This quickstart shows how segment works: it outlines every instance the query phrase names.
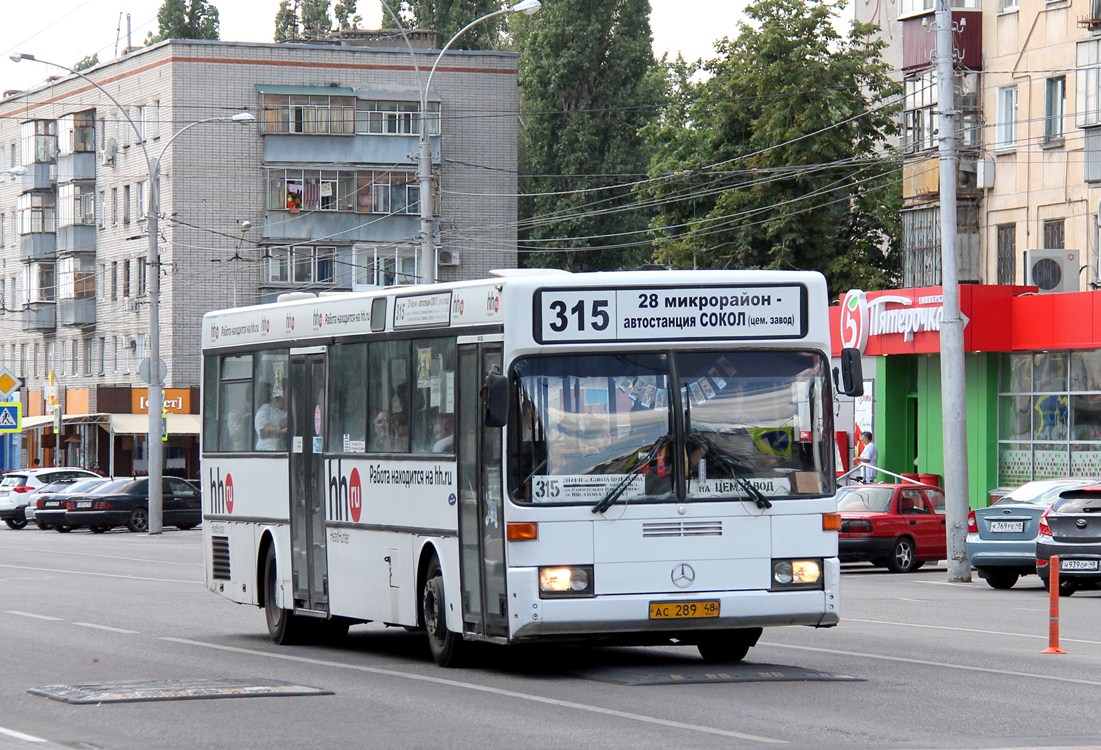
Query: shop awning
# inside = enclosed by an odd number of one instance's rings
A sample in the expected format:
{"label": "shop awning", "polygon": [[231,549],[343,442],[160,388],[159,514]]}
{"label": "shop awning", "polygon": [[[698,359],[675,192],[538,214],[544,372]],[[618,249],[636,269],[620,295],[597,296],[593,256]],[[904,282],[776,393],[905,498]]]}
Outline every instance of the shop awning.
{"label": "shop awning", "polygon": [[54,420],[53,416],[47,415],[23,417],[21,424],[23,430],[36,429],[52,424]]}
{"label": "shop awning", "polygon": [[[148,433],[149,426],[148,415],[144,414],[113,414],[109,416],[110,430],[116,434],[144,435]],[[169,436],[176,435],[198,435],[200,423],[199,415],[187,414],[168,414],[167,419],[167,432]]]}

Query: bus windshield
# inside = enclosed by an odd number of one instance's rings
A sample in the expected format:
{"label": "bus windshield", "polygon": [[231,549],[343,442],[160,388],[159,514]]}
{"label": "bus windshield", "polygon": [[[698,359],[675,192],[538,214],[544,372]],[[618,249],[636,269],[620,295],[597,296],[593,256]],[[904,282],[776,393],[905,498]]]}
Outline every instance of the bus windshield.
{"label": "bus windshield", "polygon": [[514,501],[541,504],[596,503],[613,491],[625,501],[648,502],[766,497],[820,496],[831,491],[832,462],[823,428],[829,396],[826,359],[818,353],[768,350],[592,354],[520,358],[513,365],[515,419],[512,432],[510,484]]}

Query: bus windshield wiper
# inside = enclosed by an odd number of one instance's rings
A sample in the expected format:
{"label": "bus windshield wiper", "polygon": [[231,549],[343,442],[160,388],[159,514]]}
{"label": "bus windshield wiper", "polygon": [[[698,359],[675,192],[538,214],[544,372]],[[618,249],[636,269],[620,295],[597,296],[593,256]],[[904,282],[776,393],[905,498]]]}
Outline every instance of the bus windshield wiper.
{"label": "bus windshield wiper", "polygon": [[734,479],[739,485],[755,502],[758,508],[763,509],[771,508],[772,504],[757,487],[756,487],[738,470],[731,468],[731,473]]}
{"label": "bus windshield wiper", "polygon": [[603,513],[621,497],[635,476],[648,466],[668,441],[670,435],[666,434],[658,438],[650,449],[636,464],[615,486],[611,488],[601,500],[592,507],[591,513]]}

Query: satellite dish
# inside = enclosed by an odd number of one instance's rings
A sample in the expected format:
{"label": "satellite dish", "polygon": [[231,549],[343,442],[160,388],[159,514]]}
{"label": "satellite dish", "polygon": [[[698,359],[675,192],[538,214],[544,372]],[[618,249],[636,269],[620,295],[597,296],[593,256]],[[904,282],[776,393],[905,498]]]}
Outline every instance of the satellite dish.
{"label": "satellite dish", "polygon": [[110,158],[116,155],[118,151],[118,144],[115,138],[108,137],[104,144],[104,151]]}

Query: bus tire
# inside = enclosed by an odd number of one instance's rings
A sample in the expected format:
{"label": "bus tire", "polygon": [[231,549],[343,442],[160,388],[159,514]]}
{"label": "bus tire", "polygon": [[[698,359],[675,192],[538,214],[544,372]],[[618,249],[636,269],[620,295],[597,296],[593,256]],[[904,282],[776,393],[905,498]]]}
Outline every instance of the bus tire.
{"label": "bus tire", "polygon": [[697,648],[703,660],[709,663],[734,663],[742,661],[757,642],[762,632],[762,628],[751,628],[742,630],[722,631],[700,640],[697,644]]}
{"label": "bus tire", "polygon": [[292,645],[303,642],[305,629],[301,618],[296,616],[293,612],[280,607],[277,602],[278,581],[275,548],[272,544],[267,551],[264,563],[264,606],[266,623],[271,640],[278,645]]}
{"label": "bus tire", "polygon": [[432,657],[437,665],[445,668],[458,666],[460,660],[463,644],[461,635],[448,631],[446,623],[446,598],[441,567],[437,559],[433,559],[429,565],[421,599],[421,615],[425,628]]}

